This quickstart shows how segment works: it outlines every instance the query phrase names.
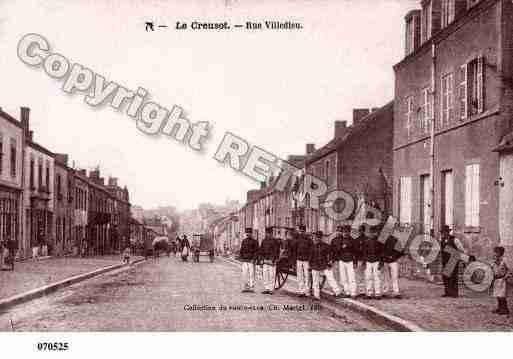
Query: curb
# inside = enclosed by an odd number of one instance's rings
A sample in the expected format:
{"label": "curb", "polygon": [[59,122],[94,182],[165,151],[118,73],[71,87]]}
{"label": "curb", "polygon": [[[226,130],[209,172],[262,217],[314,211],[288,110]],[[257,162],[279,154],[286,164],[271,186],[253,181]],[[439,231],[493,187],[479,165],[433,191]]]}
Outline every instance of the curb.
{"label": "curb", "polygon": [[[4,311],[14,306],[36,299],[54,292],[60,289],[103,274],[127,266],[123,263],[121,263],[101,268],[90,272],[70,277],[60,281],[16,295],[4,299],[0,299],[0,311]],[[139,259],[130,263],[129,267],[142,262],[146,259]]]}
{"label": "curb", "polygon": [[[340,313],[340,309],[336,305],[343,306],[371,318],[376,322],[392,328],[398,331],[407,332],[423,332],[425,330],[416,324],[371,306],[352,299],[343,298],[339,299],[332,298],[331,294],[323,289],[322,294],[327,294],[319,304],[325,309],[336,314]],[[223,260],[228,263],[239,267],[240,265],[236,260],[219,257]],[[289,276],[288,280],[298,283],[296,279]]]}

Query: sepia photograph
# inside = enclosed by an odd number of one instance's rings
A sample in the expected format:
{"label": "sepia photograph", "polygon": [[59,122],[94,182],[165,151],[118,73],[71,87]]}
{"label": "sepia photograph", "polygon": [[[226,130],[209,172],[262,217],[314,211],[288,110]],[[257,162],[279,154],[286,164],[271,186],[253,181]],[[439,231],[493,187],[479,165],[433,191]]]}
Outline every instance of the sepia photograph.
{"label": "sepia photograph", "polygon": [[294,334],[294,356],[309,355],[311,348],[300,351],[297,340],[314,343],[315,331],[338,336],[316,345],[327,348],[332,340],[358,341],[355,332],[386,344],[385,332],[420,340],[438,334],[477,333],[486,338],[493,331],[502,342],[513,329],[512,303],[513,271],[513,1],[501,0],[97,0],[0,0],[0,344],[0,351],[25,337],[29,353],[83,352],[112,337],[124,356],[138,356],[127,346],[134,337],[160,346],[172,341],[204,350],[217,341],[207,335],[231,333],[215,346],[255,347],[248,332],[276,341],[282,333]]}

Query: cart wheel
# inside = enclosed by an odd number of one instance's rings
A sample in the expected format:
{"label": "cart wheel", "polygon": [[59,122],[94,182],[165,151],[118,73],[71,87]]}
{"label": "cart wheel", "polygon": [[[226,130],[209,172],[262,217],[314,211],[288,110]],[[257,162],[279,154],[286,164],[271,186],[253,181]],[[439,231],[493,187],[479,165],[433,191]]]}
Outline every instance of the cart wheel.
{"label": "cart wheel", "polygon": [[288,277],[289,274],[290,273],[277,270],[276,273],[275,279],[275,283],[274,288],[277,290],[282,288],[286,281]]}

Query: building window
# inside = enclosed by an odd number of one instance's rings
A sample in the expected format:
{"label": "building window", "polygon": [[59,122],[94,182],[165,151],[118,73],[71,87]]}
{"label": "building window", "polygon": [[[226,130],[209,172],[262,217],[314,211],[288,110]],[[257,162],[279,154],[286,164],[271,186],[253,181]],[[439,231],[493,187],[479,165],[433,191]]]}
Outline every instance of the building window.
{"label": "building window", "polygon": [[431,38],[432,32],[432,1],[428,1],[425,5],[422,10],[422,29],[421,33],[422,39],[422,43],[426,42],[427,41]]}
{"label": "building window", "polygon": [[414,52],[415,48],[415,24],[413,16],[412,18],[407,21],[406,24],[406,45],[405,43],[406,51],[406,55],[408,55]]}
{"label": "building window", "polygon": [[467,165],[465,169],[465,226],[479,227],[479,207],[480,203],[479,174],[479,164],[474,164],[472,165]]}
{"label": "building window", "polygon": [[31,157],[30,160],[30,188],[31,190],[35,188],[34,177],[35,162],[33,157]]}
{"label": "building window", "polygon": [[57,199],[60,200],[62,199],[62,184],[61,175],[59,174],[56,175],[57,189]]}
{"label": "building window", "polygon": [[17,163],[16,158],[17,153],[16,148],[16,139],[12,138],[11,140],[10,157],[10,169],[11,175],[12,177],[16,177],[16,167]]}
{"label": "building window", "polygon": [[409,137],[411,134],[412,125],[413,121],[413,98],[414,97],[410,96],[406,98],[406,124],[407,136]]}
{"label": "building window", "polygon": [[429,122],[433,117],[433,104],[431,92],[429,87],[422,90],[422,104],[421,108],[422,112],[422,115],[419,122],[419,126],[423,132],[429,132]]}
{"label": "building window", "polygon": [[459,89],[460,119],[464,120],[471,116],[478,114],[484,111],[484,95],[485,89],[484,78],[484,57],[479,57],[460,67],[459,84]]}
{"label": "building window", "polygon": [[42,175],[43,171],[43,167],[42,160],[43,159],[39,158],[38,163],[38,188],[41,189],[43,184]]}
{"label": "building window", "polygon": [[412,197],[411,199],[412,191],[411,193],[412,188],[411,177],[401,177],[399,185],[399,217],[400,223],[411,223],[412,201]]}
{"label": "building window", "polygon": [[452,119],[453,115],[453,77],[452,73],[442,76],[441,83],[441,127],[443,127],[449,123]]}
{"label": "building window", "polygon": [[50,165],[49,161],[46,161],[46,170],[45,177],[46,187],[49,192],[50,189]]}
{"label": "building window", "polygon": [[441,0],[441,26],[442,28],[446,27],[455,20],[455,0]]}

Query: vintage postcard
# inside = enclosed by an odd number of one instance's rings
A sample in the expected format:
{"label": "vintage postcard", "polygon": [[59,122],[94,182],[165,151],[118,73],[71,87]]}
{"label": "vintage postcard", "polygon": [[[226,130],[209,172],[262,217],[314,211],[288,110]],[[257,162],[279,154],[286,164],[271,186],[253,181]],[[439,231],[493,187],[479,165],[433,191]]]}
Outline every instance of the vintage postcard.
{"label": "vintage postcard", "polygon": [[[510,332],[513,328],[511,289],[513,281],[513,2],[504,0],[288,0],[122,1],[2,0],[0,4],[0,330],[6,339],[19,333],[204,332]],[[73,343],[63,339],[35,341],[35,352],[70,352]]]}

